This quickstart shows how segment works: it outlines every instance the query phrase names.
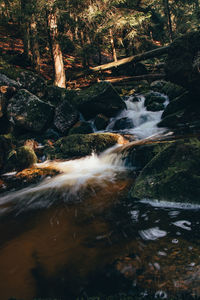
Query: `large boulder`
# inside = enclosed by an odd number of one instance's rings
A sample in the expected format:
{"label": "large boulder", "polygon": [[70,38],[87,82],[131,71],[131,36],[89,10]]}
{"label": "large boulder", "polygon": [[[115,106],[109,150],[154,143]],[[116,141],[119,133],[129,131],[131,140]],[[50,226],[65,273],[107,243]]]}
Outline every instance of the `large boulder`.
{"label": "large boulder", "polygon": [[61,102],[66,101],[71,101],[77,94],[77,92],[73,90],[69,90],[67,89],[54,86],[47,86],[45,89],[45,93],[43,97],[42,98],[43,101],[47,102],[52,105],[55,106],[59,105]]}
{"label": "large boulder", "polygon": [[26,130],[36,132],[40,132],[48,126],[53,117],[53,111],[54,111],[53,107],[46,103],[42,101],[36,96],[32,94],[28,91],[24,89],[22,89],[17,92],[15,96],[10,99],[7,109],[8,116],[11,121],[18,127],[22,128]]}
{"label": "large boulder", "polygon": [[75,105],[78,110],[82,113],[86,120],[92,119],[97,115],[101,113],[108,117],[114,116],[121,110],[126,108],[126,105],[117,92],[111,84],[107,82],[101,82],[92,86],[87,89],[80,91],[77,96],[74,97],[70,102]]}
{"label": "large boulder", "polygon": [[200,47],[200,31],[194,31],[196,32],[191,32],[184,35],[174,40],[169,49],[166,64],[166,73],[168,80],[169,80],[188,89],[192,92],[200,96],[200,71],[199,73],[200,59],[199,55]]}
{"label": "large boulder", "polygon": [[35,73],[28,71],[24,71],[19,74],[19,81],[21,85],[21,87],[27,90],[33,94],[36,95],[40,98],[44,97],[45,93],[46,85],[44,78]]}
{"label": "large boulder", "polygon": [[197,139],[191,139],[187,140],[181,140],[168,143],[165,148],[155,155],[151,161],[145,166],[140,174],[137,178],[134,186],[131,191],[131,196],[141,199],[146,198],[179,202],[191,202],[200,204],[200,163],[200,141]]}
{"label": "large boulder", "polygon": [[47,158],[52,159],[66,159],[76,157],[81,157],[89,155],[93,152],[99,153],[116,144],[120,138],[120,135],[116,134],[106,133],[94,133],[90,134],[76,134],[67,136],[60,139],[53,145],[46,147],[45,152]]}
{"label": "large boulder", "polygon": [[55,111],[54,122],[54,124],[57,130],[63,134],[67,134],[67,133],[72,126],[77,122],[79,118],[79,114],[77,110],[67,101],[63,101],[60,105],[59,104]]}

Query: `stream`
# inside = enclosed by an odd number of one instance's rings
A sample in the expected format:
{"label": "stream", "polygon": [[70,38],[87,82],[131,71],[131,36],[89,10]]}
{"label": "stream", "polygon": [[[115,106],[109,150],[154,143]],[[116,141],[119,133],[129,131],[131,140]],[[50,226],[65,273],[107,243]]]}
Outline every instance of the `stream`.
{"label": "stream", "polygon": [[[0,245],[0,299],[5,300],[13,298],[20,300],[43,299],[61,299],[65,300],[82,299],[137,299],[168,299],[180,296],[190,299],[200,296],[200,251],[199,214],[200,206],[194,205],[152,201],[145,199],[138,201],[130,199],[128,191],[133,184],[133,178],[134,166],[128,165],[126,160],[114,146],[99,155],[94,154],[80,159],[60,162],[46,162],[37,165],[41,167],[54,166],[62,173],[52,178],[47,178],[37,185],[4,194],[0,198],[0,226],[1,230]],[[112,119],[105,131],[114,132],[116,121],[124,118],[128,119],[129,128],[123,128],[118,132],[133,135],[139,139],[164,135],[167,131],[156,126],[162,116],[162,111],[155,112],[147,111],[144,105],[145,96],[140,96],[138,102],[133,102],[133,96],[126,99],[127,109],[121,112],[117,117]]]}

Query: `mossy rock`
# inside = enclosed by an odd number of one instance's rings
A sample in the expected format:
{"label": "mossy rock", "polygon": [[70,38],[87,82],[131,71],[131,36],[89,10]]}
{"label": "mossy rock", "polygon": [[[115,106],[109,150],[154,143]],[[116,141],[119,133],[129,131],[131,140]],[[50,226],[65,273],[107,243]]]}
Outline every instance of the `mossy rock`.
{"label": "mossy rock", "polygon": [[22,88],[27,90],[33,94],[40,98],[44,97],[45,93],[46,86],[46,82],[43,77],[42,77],[37,74],[30,71],[24,71],[19,74],[19,81],[22,86],[21,86]]}
{"label": "mossy rock", "polygon": [[180,127],[184,128],[186,127],[185,118],[184,119],[185,113],[185,109],[181,110],[172,114],[168,115],[161,120],[157,125],[159,127],[164,127],[172,129],[180,128]]}
{"label": "mossy rock", "polygon": [[110,83],[106,82],[100,82],[86,89],[79,92],[78,95],[71,99],[70,103],[75,106],[77,110],[81,112],[86,120],[92,119],[97,115],[101,113],[108,117],[112,117],[116,115],[119,111],[126,108],[126,106],[124,102],[119,95],[115,89]]}
{"label": "mossy rock", "polygon": [[170,81],[182,86],[188,89],[192,92],[194,92],[198,95],[200,95],[200,83],[199,85],[200,79],[199,67],[200,63],[199,61],[200,39],[200,31],[198,30],[186,34],[174,40],[169,49],[166,63],[166,67],[165,69],[167,77]]}
{"label": "mossy rock", "polygon": [[52,105],[55,106],[60,105],[63,101],[67,101],[71,102],[71,101],[77,94],[78,93],[74,90],[69,90],[67,89],[54,86],[47,86],[45,89],[45,93],[43,97],[42,98],[43,101],[47,102]]}
{"label": "mossy rock", "polygon": [[46,128],[50,123],[53,117],[54,108],[48,104],[42,101],[36,96],[27,91],[28,90],[20,89],[15,96],[10,99],[7,109],[8,116],[11,121],[17,126],[26,130],[36,132],[40,132]]}
{"label": "mossy rock", "polygon": [[50,159],[64,159],[76,157],[81,157],[89,155],[93,152],[98,153],[102,152],[108,148],[114,145],[119,141],[120,135],[116,134],[108,133],[94,133],[90,134],[76,134],[67,136],[60,139],[52,146],[47,146],[45,149],[45,155]]}
{"label": "mossy rock", "polygon": [[37,157],[34,151],[34,150],[27,146],[22,146],[16,150],[17,162],[16,164],[17,170],[23,170],[23,169],[32,167],[36,162],[37,164]]}
{"label": "mossy rock", "polygon": [[67,134],[70,128],[77,122],[79,118],[79,114],[77,110],[67,101],[65,99],[65,101],[60,103],[56,109],[55,112],[54,121],[54,125],[58,131],[62,133],[63,134]]}
{"label": "mossy rock", "polygon": [[182,94],[186,92],[186,91],[182,86],[169,82],[167,82],[163,87],[161,91],[161,93],[162,93],[168,96],[169,100],[171,101],[177,97],[182,95]]}
{"label": "mossy rock", "polygon": [[76,124],[69,130],[68,135],[77,134],[86,134],[93,133],[93,130],[91,124],[89,122],[85,122],[81,121],[83,122],[79,122]]}
{"label": "mossy rock", "polygon": [[131,196],[141,199],[146,198],[179,202],[188,202],[200,204],[200,197],[199,199],[200,191],[200,141],[197,139],[190,139],[188,140],[181,140],[172,142],[163,150],[153,157],[153,158],[144,168],[136,180],[135,184],[131,191]]}
{"label": "mossy rock", "polygon": [[168,105],[166,107],[162,115],[162,119],[172,114],[182,110],[185,109],[186,109],[190,106],[191,102],[191,97],[188,92],[185,92],[185,93],[179,96],[172,101],[170,101]]}
{"label": "mossy rock", "polygon": [[[14,66],[11,64],[10,64],[4,59],[0,56],[0,72],[8,77],[9,79],[13,79],[15,82],[16,83],[17,81],[17,85],[19,88],[18,78],[19,80],[20,73],[24,71],[24,69],[19,67]],[[13,82],[12,85],[13,87]]]}

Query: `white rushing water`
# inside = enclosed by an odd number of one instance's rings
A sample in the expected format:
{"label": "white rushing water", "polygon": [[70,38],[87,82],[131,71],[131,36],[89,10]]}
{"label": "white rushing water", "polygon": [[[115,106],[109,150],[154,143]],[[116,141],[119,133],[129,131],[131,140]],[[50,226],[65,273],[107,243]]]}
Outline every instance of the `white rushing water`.
{"label": "white rushing water", "polygon": [[[157,125],[161,119],[161,118],[163,111],[148,111],[145,106],[145,97],[141,95],[136,98],[140,100],[138,101],[133,101],[134,97],[135,96],[130,96],[126,101],[126,103],[127,109],[123,110],[117,117],[113,118],[108,126],[107,125],[106,131],[113,131],[114,126],[117,120],[119,120],[123,118],[126,118],[131,121],[133,125],[129,128],[124,129],[119,131],[122,133],[131,134],[136,136],[137,138],[142,139],[155,135],[158,135],[163,133],[167,130],[163,128],[158,128]],[[166,98],[166,100],[164,104],[166,106],[168,103],[168,97],[163,95],[162,96]],[[162,94],[156,93],[160,96]]]}

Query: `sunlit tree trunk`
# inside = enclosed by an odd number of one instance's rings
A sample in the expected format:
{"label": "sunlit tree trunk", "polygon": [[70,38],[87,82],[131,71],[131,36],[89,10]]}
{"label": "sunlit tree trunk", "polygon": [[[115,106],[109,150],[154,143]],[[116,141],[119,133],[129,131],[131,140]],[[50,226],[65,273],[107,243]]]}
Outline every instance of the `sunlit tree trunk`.
{"label": "sunlit tree trunk", "polygon": [[172,25],[171,14],[169,5],[169,1],[167,0],[163,0],[164,7],[165,13],[167,17],[168,23],[168,29],[170,41],[171,43],[173,40],[173,32]]}
{"label": "sunlit tree trunk", "polygon": [[30,30],[31,28],[31,41],[32,59],[33,65],[36,71],[40,72],[40,56],[38,40],[37,24],[35,18],[34,13],[31,17]]}
{"label": "sunlit tree trunk", "polygon": [[60,87],[65,88],[66,86],[66,79],[64,67],[62,52],[58,41],[58,37],[57,18],[56,9],[51,7],[47,13],[47,17],[49,33],[49,41],[54,68],[54,85]]}
{"label": "sunlit tree trunk", "polygon": [[109,30],[110,37],[110,41],[112,50],[113,59],[116,63],[117,59],[117,56],[115,47],[114,42],[113,33],[111,27]]}

